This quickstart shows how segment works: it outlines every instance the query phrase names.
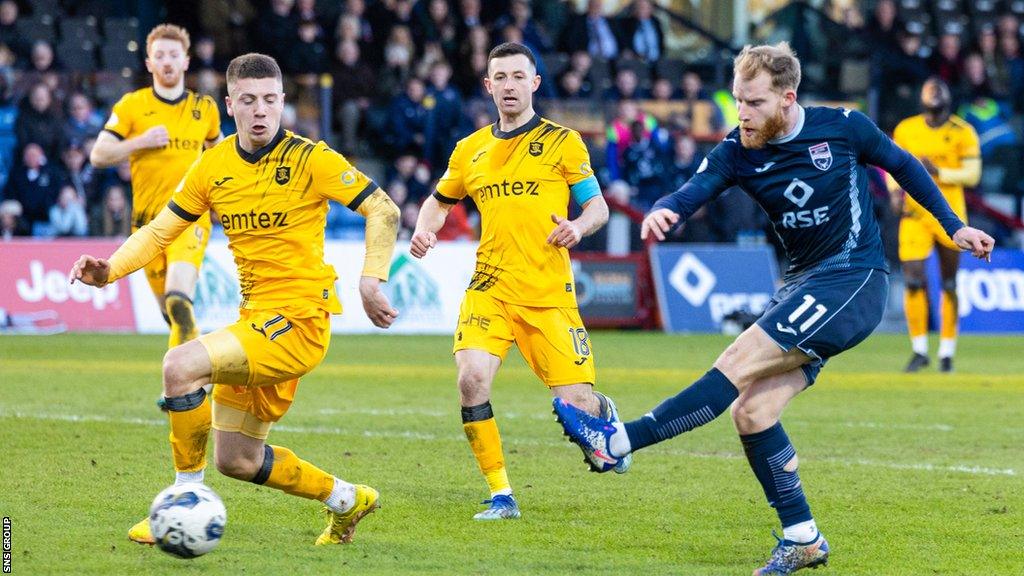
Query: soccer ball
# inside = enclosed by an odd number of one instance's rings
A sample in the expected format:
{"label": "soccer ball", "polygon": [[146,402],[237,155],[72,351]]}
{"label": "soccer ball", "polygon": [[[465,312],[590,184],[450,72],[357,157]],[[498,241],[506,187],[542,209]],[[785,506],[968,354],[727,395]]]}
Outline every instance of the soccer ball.
{"label": "soccer ball", "polygon": [[149,518],[151,532],[157,546],[164,552],[182,558],[193,558],[208,553],[216,547],[222,536],[226,522],[226,510],[220,497],[206,485],[199,483],[185,483],[170,486],[158,494],[151,505]]}

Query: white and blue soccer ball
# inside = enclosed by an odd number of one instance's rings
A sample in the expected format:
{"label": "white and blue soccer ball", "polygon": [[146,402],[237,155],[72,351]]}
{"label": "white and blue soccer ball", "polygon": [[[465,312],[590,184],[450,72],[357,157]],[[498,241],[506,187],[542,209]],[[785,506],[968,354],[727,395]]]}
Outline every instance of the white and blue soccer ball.
{"label": "white and blue soccer ball", "polygon": [[149,518],[151,532],[158,547],[166,553],[182,558],[193,558],[208,553],[216,547],[222,537],[226,521],[226,510],[220,497],[209,487],[201,483],[185,483],[170,486],[158,494],[151,505]]}

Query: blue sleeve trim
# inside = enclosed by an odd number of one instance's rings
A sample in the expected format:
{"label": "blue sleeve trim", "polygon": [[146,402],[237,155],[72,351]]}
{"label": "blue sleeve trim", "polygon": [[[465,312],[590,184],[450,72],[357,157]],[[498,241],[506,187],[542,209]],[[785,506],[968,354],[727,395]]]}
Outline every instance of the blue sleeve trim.
{"label": "blue sleeve trim", "polygon": [[582,207],[587,202],[594,197],[602,195],[596,176],[592,175],[587,178],[575,184],[570,187],[573,197],[577,204]]}

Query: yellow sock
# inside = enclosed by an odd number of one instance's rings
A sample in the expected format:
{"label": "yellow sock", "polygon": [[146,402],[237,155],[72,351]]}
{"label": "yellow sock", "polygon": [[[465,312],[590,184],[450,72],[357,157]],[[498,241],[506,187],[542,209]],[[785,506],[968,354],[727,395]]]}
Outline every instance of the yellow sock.
{"label": "yellow sock", "polygon": [[324,501],[329,497],[334,486],[334,477],[310,463],[299,458],[288,448],[277,446],[266,445],[265,449],[264,464],[252,482],[265,485],[299,497]]}
{"label": "yellow sock", "polygon": [[180,292],[168,292],[165,296],[164,305],[170,324],[170,332],[168,340],[168,348],[172,348],[198,337],[199,333],[194,314],[192,301],[184,294]]}
{"label": "yellow sock", "polygon": [[493,416],[484,420],[464,422],[463,428],[480,469],[486,480],[492,495],[498,493],[511,493],[511,488],[504,462],[501,440],[496,421]]}
{"label": "yellow sock", "polygon": [[184,397],[166,399],[171,430],[169,435],[176,472],[193,472],[205,469],[207,441],[211,425],[211,403],[205,392],[201,390]]}
{"label": "yellow sock", "polygon": [[941,294],[941,322],[940,337],[943,339],[955,339],[958,331],[958,304],[956,294],[949,291],[943,290]]}
{"label": "yellow sock", "polygon": [[928,323],[928,307],[927,294],[925,290],[921,288],[915,289],[906,289],[904,295],[905,313],[909,334],[911,338],[927,335]]}

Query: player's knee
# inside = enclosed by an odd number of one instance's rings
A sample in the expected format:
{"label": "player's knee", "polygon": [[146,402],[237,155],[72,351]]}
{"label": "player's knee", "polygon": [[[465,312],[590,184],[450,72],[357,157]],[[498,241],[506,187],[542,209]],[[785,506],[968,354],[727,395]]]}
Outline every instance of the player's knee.
{"label": "player's knee", "polygon": [[460,369],[458,379],[458,384],[463,400],[473,400],[472,404],[476,404],[484,402],[489,399],[489,377],[487,371],[481,368],[471,366],[467,366]]}
{"label": "player's knee", "polygon": [[170,398],[184,395],[195,391],[194,380],[188,368],[187,353],[181,346],[168,350],[164,357],[163,364],[163,375],[164,395]]}
{"label": "player's knee", "polygon": [[955,276],[954,277],[948,278],[943,279],[942,284],[942,290],[955,297],[957,290],[957,280]]}
{"label": "player's knee", "polygon": [[926,289],[926,286],[924,280],[920,278],[912,277],[907,277],[905,280],[905,287],[906,291],[910,292],[914,292]]}
{"label": "player's knee", "polygon": [[721,372],[737,389],[742,391],[749,383],[753,377],[752,366],[747,360],[747,355],[742,351],[741,346],[734,342],[718,357],[713,366]]}
{"label": "player's knee", "polygon": [[217,452],[215,456],[215,464],[218,471],[223,475],[240,480],[247,481],[252,479],[258,471],[259,463],[238,454],[222,452]]}
{"label": "player's knee", "polygon": [[730,409],[731,416],[737,431],[741,434],[750,434],[767,428],[772,424],[773,416],[766,410],[749,401],[745,401],[741,399],[733,403]]}

